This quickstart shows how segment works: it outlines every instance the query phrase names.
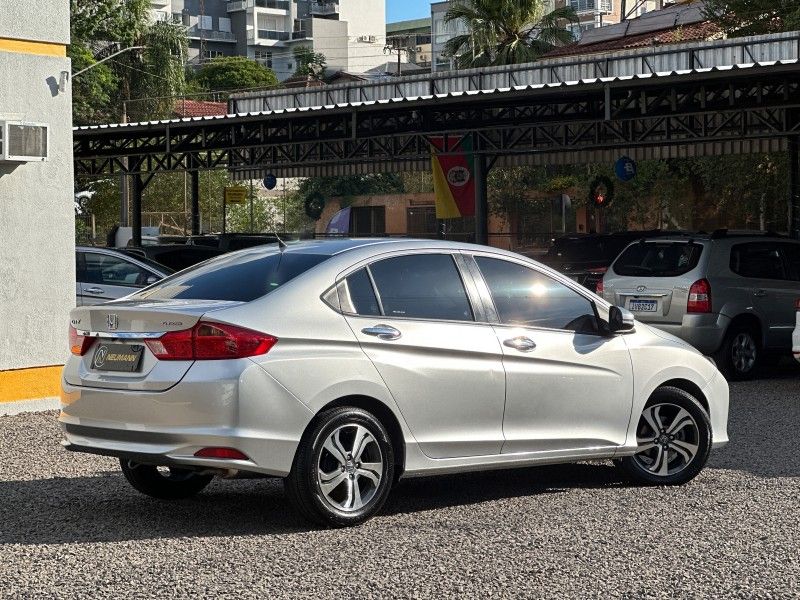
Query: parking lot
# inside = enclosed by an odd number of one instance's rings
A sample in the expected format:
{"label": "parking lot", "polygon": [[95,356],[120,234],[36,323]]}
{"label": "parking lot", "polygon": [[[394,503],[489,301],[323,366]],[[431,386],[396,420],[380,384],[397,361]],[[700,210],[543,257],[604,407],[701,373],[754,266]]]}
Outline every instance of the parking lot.
{"label": "parking lot", "polygon": [[60,437],[53,412],[0,418],[0,596],[119,597],[253,596],[274,597],[399,597],[478,596],[666,598],[683,597],[797,597],[800,593],[800,543],[797,517],[800,512],[800,372],[788,367],[763,380],[731,385],[730,446],[713,454],[709,468],[685,488],[635,488],[622,481],[609,463],[580,464],[406,481],[396,488],[382,514],[361,527],[347,530],[313,530],[293,515],[285,503],[278,480],[220,481],[193,500],[164,504],[136,494],[124,481],[113,459],[66,453],[58,444]]}

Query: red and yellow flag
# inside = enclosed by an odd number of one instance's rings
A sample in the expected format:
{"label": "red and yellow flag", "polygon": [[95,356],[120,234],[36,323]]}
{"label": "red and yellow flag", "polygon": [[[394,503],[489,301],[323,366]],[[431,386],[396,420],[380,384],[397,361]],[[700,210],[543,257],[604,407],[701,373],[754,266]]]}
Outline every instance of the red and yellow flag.
{"label": "red and yellow flag", "polygon": [[437,219],[446,219],[473,216],[475,212],[475,185],[473,176],[474,156],[472,152],[472,140],[469,136],[462,139],[456,136],[445,138],[430,138],[434,190]]}

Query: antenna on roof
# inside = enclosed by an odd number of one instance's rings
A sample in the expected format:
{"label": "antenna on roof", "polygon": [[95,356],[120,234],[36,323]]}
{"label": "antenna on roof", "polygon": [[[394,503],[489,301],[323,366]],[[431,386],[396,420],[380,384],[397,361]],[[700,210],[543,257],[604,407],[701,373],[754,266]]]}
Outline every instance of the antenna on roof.
{"label": "antenna on roof", "polygon": [[279,251],[282,252],[288,247],[286,243],[278,236],[277,231],[274,231],[274,234],[277,240]]}

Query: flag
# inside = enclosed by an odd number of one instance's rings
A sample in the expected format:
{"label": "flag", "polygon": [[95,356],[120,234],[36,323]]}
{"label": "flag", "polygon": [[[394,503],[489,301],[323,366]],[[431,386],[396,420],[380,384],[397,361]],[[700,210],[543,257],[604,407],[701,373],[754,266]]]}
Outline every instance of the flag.
{"label": "flag", "polygon": [[465,137],[457,147],[461,138],[455,136],[446,138],[430,138],[433,179],[437,219],[446,219],[473,216],[475,212],[475,186],[473,174],[474,158],[471,137]]}
{"label": "flag", "polygon": [[349,206],[346,208],[342,209],[332,216],[327,226],[325,233],[328,234],[341,234],[348,235],[350,226],[350,215],[351,211]]}

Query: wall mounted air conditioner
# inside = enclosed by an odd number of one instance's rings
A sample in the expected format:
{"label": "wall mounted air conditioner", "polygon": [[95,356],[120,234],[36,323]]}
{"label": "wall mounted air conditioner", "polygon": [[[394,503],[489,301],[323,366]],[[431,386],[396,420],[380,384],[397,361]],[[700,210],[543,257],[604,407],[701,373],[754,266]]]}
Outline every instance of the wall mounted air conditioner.
{"label": "wall mounted air conditioner", "polygon": [[44,124],[19,121],[0,121],[0,162],[39,162],[48,160],[48,125]]}
{"label": "wall mounted air conditioner", "polygon": [[373,35],[364,35],[359,37],[358,36],[357,41],[363,43],[375,43],[377,40],[377,36]]}

